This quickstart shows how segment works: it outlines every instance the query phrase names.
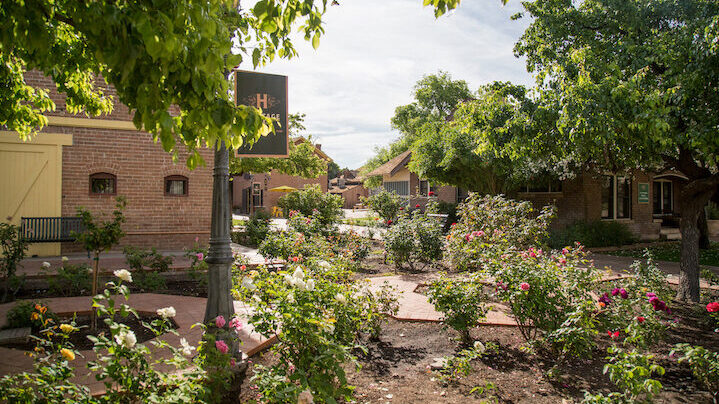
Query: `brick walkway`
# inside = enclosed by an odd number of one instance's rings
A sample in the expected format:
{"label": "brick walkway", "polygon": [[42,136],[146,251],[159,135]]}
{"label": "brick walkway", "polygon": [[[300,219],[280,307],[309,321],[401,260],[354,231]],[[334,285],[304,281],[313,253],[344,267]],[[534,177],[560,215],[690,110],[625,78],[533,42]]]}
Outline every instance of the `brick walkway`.
{"label": "brick walkway", "polygon": [[[394,318],[403,321],[432,322],[441,322],[442,314],[436,311],[425,295],[416,292],[416,289],[424,283],[424,280],[412,275],[399,275],[397,276],[386,276],[370,278],[371,290],[377,290],[385,284],[395,287],[397,292],[401,292],[399,299],[400,308]],[[499,304],[492,304],[493,308],[486,314],[486,318],[479,325],[502,326],[517,326],[516,321],[507,315],[508,309],[506,306]]]}
{"label": "brick walkway", "polygon": [[[191,326],[203,320],[206,303],[206,298],[171,295],[166,295],[145,293],[130,295],[128,304],[140,313],[149,313],[154,314],[157,309],[173,305],[177,313],[174,320],[177,325],[177,336],[170,333],[164,334],[161,338],[174,346],[180,346],[180,338],[185,338],[192,345],[196,347],[201,338],[201,331],[199,327],[191,328]],[[75,367],[76,376],[73,381],[88,386],[93,394],[102,394],[105,390],[104,385],[96,380],[93,374],[87,369],[86,364],[97,357],[92,350],[84,350],[72,363]],[[0,347],[0,375],[32,370],[32,359],[25,355],[24,351]],[[72,316],[73,313],[88,314],[91,302],[90,297],[71,297],[67,298],[59,298],[43,299],[50,309],[61,316]],[[274,342],[274,338],[267,340],[254,331],[250,325],[245,321],[240,337],[242,344],[239,349],[250,356],[268,347]],[[0,327],[5,325],[7,311],[18,302],[0,305]],[[159,350],[148,341],[144,343],[153,353],[156,358],[169,356],[167,352]],[[235,301],[235,311],[247,320],[248,311],[242,303]],[[168,371],[173,369],[168,367],[162,370]],[[119,302],[122,298],[115,300]]]}

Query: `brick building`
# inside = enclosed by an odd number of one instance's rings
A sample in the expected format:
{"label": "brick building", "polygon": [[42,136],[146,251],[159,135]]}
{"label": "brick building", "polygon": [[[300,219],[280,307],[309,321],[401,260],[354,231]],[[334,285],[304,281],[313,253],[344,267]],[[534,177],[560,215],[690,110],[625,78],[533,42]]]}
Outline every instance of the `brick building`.
{"label": "brick building", "polygon": [[[274,171],[269,173],[246,173],[242,175],[236,175],[232,177],[232,202],[233,208],[240,213],[249,214],[257,210],[264,210],[270,213],[280,199],[286,193],[270,191],[274,188],[284,186],[302,190],[306,185],[319,185],[323,193],[328,191],[328,184],[327,169],[323,174],[315,178],[305,178],[298,176],[292,176]],[[315,154],[329,164],[333,160],[321,150],[321,145],[315,145]],[[290,140],[296,144],[306,141],[302,136]]]}
{"label": "brick building", "polygon": [[[663,237],[670,239],[679,238],[679,195],[687,180],[682,173],[671,171],[659,173],[636,171],[629,173],[603,174],[585,172],[572,179],[561,181],[535,182],[520,189],[513,197],[530,201],[538,208],[552,204],[557,207],[557,217],[551,225],[557,229],[578,222],[588,222],[604,220],[624,223],[639,238],[645,240],[654,240]],[[438,200],[455,203],[463,200],[466,195],[456,188],[447,186],[433,187],[429,182],[420,180],[417,175],[406,169],[411,157],[411,150],[401,154],[368,174],[368,176],[382,175],[384,189],[395,192],[399,195],[409,197],[412,203],[424,201],[429,192],[434,192]]]}
{"label": "brick building", "polygon": [[400,196],[408,198],[411,204],[417,204],[424,205],[428,201],[428,197],[433,196],[437,198],[437,200],[449,203],[456,203],[462,200],[466,197],[466,193],[454,186],[437,186],[426,180],[420,179],[418,175],[408,170],[407,165],[411,159],[411,151],[407,151],[390,160],[386,163],[367,174],[367,177],[378,176],[382,176],[382,186],[385,190],[396,193]]}
{"label": "brick building", "polygon": [[[98,84],[106,94],[114,96],[116,103],[112,114],[93,118],[67,113],[63,95],[58,93],[53,81],[37,72],[27,72],[26,82],[36,88],[46,89],[56,104],[56,110],[47,112],[49,124],[30,142],[21,142],[15,132],[0,132],[0,188],[5,191],[0,198],[0,217],[5,221],[19,225],[21,217],[76,217],[76,207],[82,206],[99,215],[112,213],[116,196],[123,196],[128,200],[125,214],[127,221],[123,227],[126,234],[119,246],[130,245],[170,250],[179,250],[194,243],[196,236],[205,244],[209,237],[211,211],[213,152],[208,149],[200,151],[206,165],[191,171],[187,169],[182,152],[176,164],[150,134],[135,129],[129,109],[117,101],[114,90],[98,79]],[[82,247],[73,242],[32,244],[28,254],[44,256],[82,251]]]}
{"label": "brick building", "polygon": [[330,180],[328,192],[339,196],[343,198],[343,208],[348,209],[352,209],[357,205],[361,204],[363,197],[367,197],[369,194],[368,189],[364,187],[363,178],[361,177],[357,177],[356,173],[351,170],[346,170],[337,177]]}

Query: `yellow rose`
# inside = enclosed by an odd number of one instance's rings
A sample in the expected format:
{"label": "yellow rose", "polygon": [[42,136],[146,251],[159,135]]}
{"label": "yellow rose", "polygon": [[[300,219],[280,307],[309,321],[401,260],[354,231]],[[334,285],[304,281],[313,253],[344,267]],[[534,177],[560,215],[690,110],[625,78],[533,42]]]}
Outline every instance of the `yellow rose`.
{"label": "yellow rose", "polygon": [[75,353],[72,351],[66,348],[62,348],[64,349],[61,349],[61,353],[64,358],[70,361],[74,360],[75,358]]}
{"label": "yellow rose", "polygon": [[76,329],[71,325],[67,324],[62,324],[61,323],[60,328],[63,332],[68,334]]}
{"label": "yellow rose", "polygon": [[34,321],[39,319],[39,314],[37,312],[33,312],[31,315],[31,320]]}

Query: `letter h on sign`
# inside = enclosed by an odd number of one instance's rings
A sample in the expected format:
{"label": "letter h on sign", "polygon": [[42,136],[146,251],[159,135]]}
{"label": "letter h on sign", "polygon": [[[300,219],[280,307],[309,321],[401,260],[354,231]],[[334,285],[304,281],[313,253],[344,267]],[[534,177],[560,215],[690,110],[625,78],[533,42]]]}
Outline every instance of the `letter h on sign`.
{"label": "letter h on sign", "polygon": [[256,96],[256,108],[259,109],[267,110],[268,106],[268,94],[264,93],[265,94],[257,93]]}

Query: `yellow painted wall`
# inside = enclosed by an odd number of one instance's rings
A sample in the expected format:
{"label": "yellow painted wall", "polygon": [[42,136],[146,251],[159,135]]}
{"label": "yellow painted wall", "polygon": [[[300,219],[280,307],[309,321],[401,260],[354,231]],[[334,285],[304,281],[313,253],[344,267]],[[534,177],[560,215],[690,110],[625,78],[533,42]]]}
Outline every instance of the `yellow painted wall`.
{"label": "yellow painted wall", "polygon": [[[23,143],[15,132],[0,132],[0,221],[19,225],[21,217],[61,217],[62,189],[62,147],[72,145],[72,135],[43,133],[37,135],[30,141]],[[32,243],[27,250],[28,256],[56,256],[60,254],[60,243]]]}
{"label": "yellow painted wall", "polygon": [[409,181],[410,181],[410,171],[406,168],[402,168],[396,172],[395,175],[390,176],[389,174],[384,174],[383,177],[383,182]]}

